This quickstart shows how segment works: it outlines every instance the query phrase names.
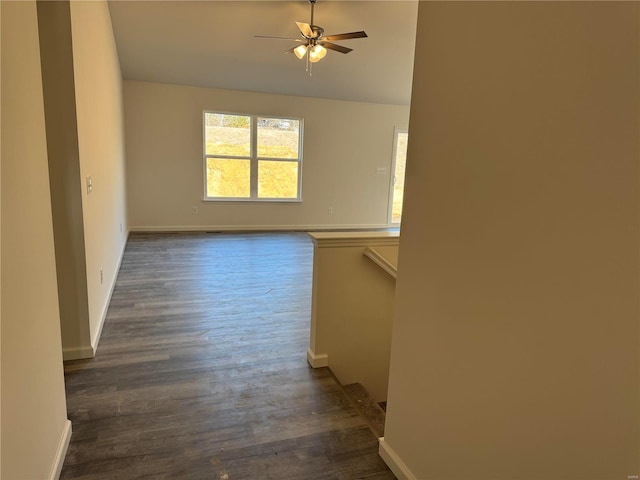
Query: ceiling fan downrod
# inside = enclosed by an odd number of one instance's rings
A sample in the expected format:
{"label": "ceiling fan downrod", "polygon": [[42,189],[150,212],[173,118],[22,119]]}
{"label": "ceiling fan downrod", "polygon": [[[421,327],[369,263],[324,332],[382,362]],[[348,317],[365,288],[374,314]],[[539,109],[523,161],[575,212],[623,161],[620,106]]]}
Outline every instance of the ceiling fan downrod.
{"label": "ceiling fan downrod", "polygon": [[311,15],[310,24],[313,29],[314,23],[314,7],[317,0],[309,0],[309,1],[311,5]]}

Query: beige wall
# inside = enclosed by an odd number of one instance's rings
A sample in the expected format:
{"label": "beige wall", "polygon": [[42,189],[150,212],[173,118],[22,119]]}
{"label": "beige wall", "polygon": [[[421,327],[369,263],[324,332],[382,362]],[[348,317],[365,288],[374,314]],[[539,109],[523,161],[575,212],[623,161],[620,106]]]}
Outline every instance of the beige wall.
{"label": "beige wall", "polygon": [[430,479],[554,480],[621,479],[640,474],[639,461],[639,174],[639,4],[635,2],[470,2],[425,2],[420,4],[403,221],[392,345],[388,411],[383,448],[406,465],[407,478]]}
{"label": "beige wall", "polygon": [[[76,108],[77,114],[80,176],[83,187],[87,175],[92,177],[93,191],[88,195],[85,187],[82,191],[82,205],[85,245],[87,286],[91,344],[95,351],[126,241],[127,230],[124,167],[124,143],[122,78],[107,3],[100,1],[89,2],[73,1],[71,5],[71,27],[73,39],[73,52]],[[100,276],[100,269],[104,272],[102,282]]]}
{"label": "beige wall", "polygon": [[70,432],[66,414],[50,198],[36,10],[35,2],[3,2],[1,6],[2,108],[1,185],[1,318],[1,377],[2,469],[0,477],[4,479],[46,479],[55,477],[63,459],[65,443]]}
{"label": "beige wall", "polygon": [[[1,257],[0,253],[0,370],[1,370],[2,347],[1,349],[2,341],[2,327],[1,329],[2,321],[2,306],[1,308],[2,292]],[[2,376],[0,371],[0,432],[2,431],[2,422],[1,418],[2,404]],[[1,163],[2,156],[0,152],[0,211],[1,209],[1,194],[2,190],[1,185],[2,172]],[[2,471],[2,437],[0,433],[0,476]],[[2,9],[0,6],[0,39],[2,35]],[[0,220],[0,251],[1,253],[1,241],[2,223]],[[1,149],[1,138],[2,136],[0,132],[0,147]],[[0,130],[1,132],[1,114],[0,116]],[[2,82],[0,79],[0,91]],[[0,67],[0,73],[1,71],[1,65]],[[1,104],[1,98],[0,100],[0,106]]]}
{"label": "beige wall", "polygon": [[[299,228],[386,225],[389,183],[394,126],[407,126],[409,107],[349,102],[310,98],[125,81],[125,112],[127,167],[127,191],[131,229]],[[303,202],[298,204],[203,202],[203,162],[202,115],[204,110],[304,117]],[[388,170],[382,175],[376,173],[376,167],[384,167]],[[192,216],[192,207],[197,207],[199,213]],[[327,212],[333,206],[333,215]]]}
{"label": "beige wall", "polygon": [[[64,359],[92,357],[95,353],[126,239],[127,230],[124,167],[124,149],[122,81],[107,2],[38,2],[50,173]],[[87,192],[87,179],[92,177],[93,193]]]}
{"label": "beige wall", "polygon": [[82,204],[83,187],[80,174],[72,48],[70,12],[69,2],[57,1],[53,2],[37,2],[38,20],[44,99],[49,175],[53,220],[62,338],[65,359],[86,357],[91,356],[89,317]]}
{"label": "beige wall", "polygon": [[320,232],[312,235],[314,243],[310,346],[308,353],[309,363],[314,367],[328,366],[342,385],[360,383],[374,400],[378,402],[387,400],[391,330],[394,306],[395,279],[372,260],[364,255],[365,248],[370,248],[386,252],[390,257],[397,256],[398,234],[394,232],[379,232],[379,236],[370,232],[358,233],[348,236],[346,232]]}

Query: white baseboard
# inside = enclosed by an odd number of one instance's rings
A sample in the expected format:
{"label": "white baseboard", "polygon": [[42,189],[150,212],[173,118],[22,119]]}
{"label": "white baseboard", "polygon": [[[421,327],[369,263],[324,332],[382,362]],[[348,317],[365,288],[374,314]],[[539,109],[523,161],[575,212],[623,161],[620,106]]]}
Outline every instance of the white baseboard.
{"label": "white baseboard", "polygon": [[98,346],[106,317],[111,300],[115,287],[116,282],[123,258],[127,243],[129,232],[127,229],[127,234],[124,242],[123,242],[118,261],[106,301],[104,305],[100,320],[96,331],[91,340],[91,342],[93,353],[92,357],[95,356]]}
{"label": "white baseboard", "polygon": [[72,434],[72,426],[71,421],[67,419],[65,423],[61,437],[58,446],[52,467],[49,476],[49,480],[58,480],[60,476]]}
{"label": "white baseboard", "polygon": [[315,231],[338,230],[384,230],[398,228],[385,224],[381,224],[321,225],[316,224],[314,225],[200,225],[178,226],[133,226],[129,228],[131,232],[215,232],[233,232],[292,231]]}
{"label": "white baseboard", "polygon": [[[98,346],[104,324],[106,317],[106,315],[113,291],[113,285],[107,297],[107,300],[105,305],[99,322],[98,327],[93,337],[91,342],[92,346],[92,350],[94,353],[93,357],[97,351]],[[115,286],[115,279],[114,284]]]}
{"label": "white baseboard", "polygon": [[93,347],[89,345],[89,346],[74,347],[66,348],[62,348],[63,361],[68,361],[73,360],[94,358],[95,354]]}
{"label": "white baseboard", "polygon": [[307,354],[307,360],[312,368],[319,368],[328,366],[328,354],[316,354],[308,347]]}
{"label": "white baseboard", "polygon": [[397,478],[399,480],[417,480],[417,478],[409,469],[389,445],[385,442],[384,437],[379,437],[379,454]]}

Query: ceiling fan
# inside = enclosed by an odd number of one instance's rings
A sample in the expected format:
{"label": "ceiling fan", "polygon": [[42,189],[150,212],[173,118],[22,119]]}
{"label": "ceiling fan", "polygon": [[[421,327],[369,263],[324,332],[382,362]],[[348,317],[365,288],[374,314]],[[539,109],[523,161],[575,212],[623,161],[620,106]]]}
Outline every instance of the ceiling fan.
{"label": "ceiling fan", "polygon": [[326,56],[327,49],[346,54],[354,50],[331,42],[338,40],[343,40],[368,37],[365,31],[360,31],[337,34],[325,35],[323,28],[314,24],[314,7],[317,0],[309,0],[311,8],[311,18],[310,23],[296,22],[302,38],[293,38],[262,35],[254,35],[258,38],[289,40],[297,42],[300,44],[285,51],[286,54],[293,53],[300,59],[306,58],[307,72],[311,75],[311,64],[317,62]]}

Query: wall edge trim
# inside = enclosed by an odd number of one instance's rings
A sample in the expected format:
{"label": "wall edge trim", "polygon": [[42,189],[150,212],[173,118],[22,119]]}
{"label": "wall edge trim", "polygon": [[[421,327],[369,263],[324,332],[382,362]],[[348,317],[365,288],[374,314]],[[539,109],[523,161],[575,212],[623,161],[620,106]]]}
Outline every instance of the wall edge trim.
{"label": "wall edge trim", "polygon": [[66,419],[60,439],[52,467],[49,476],[49,480],[58,480],[60,476],[72,435],[72,424],[70,420]]}
{"label": "wall edge trim", "polygon": [[418,477],[414,475],[393,449],[385,441],[383,436],[378,439],[379,443],[379,455],[399,480],[418,480]]}
{"label": "wall edge trim", "polygon": [[316,354],[311,348],[307,348],[307,360],[309,364],[312,368],[316,368],[327,367],[329,363],[327,354]]}

